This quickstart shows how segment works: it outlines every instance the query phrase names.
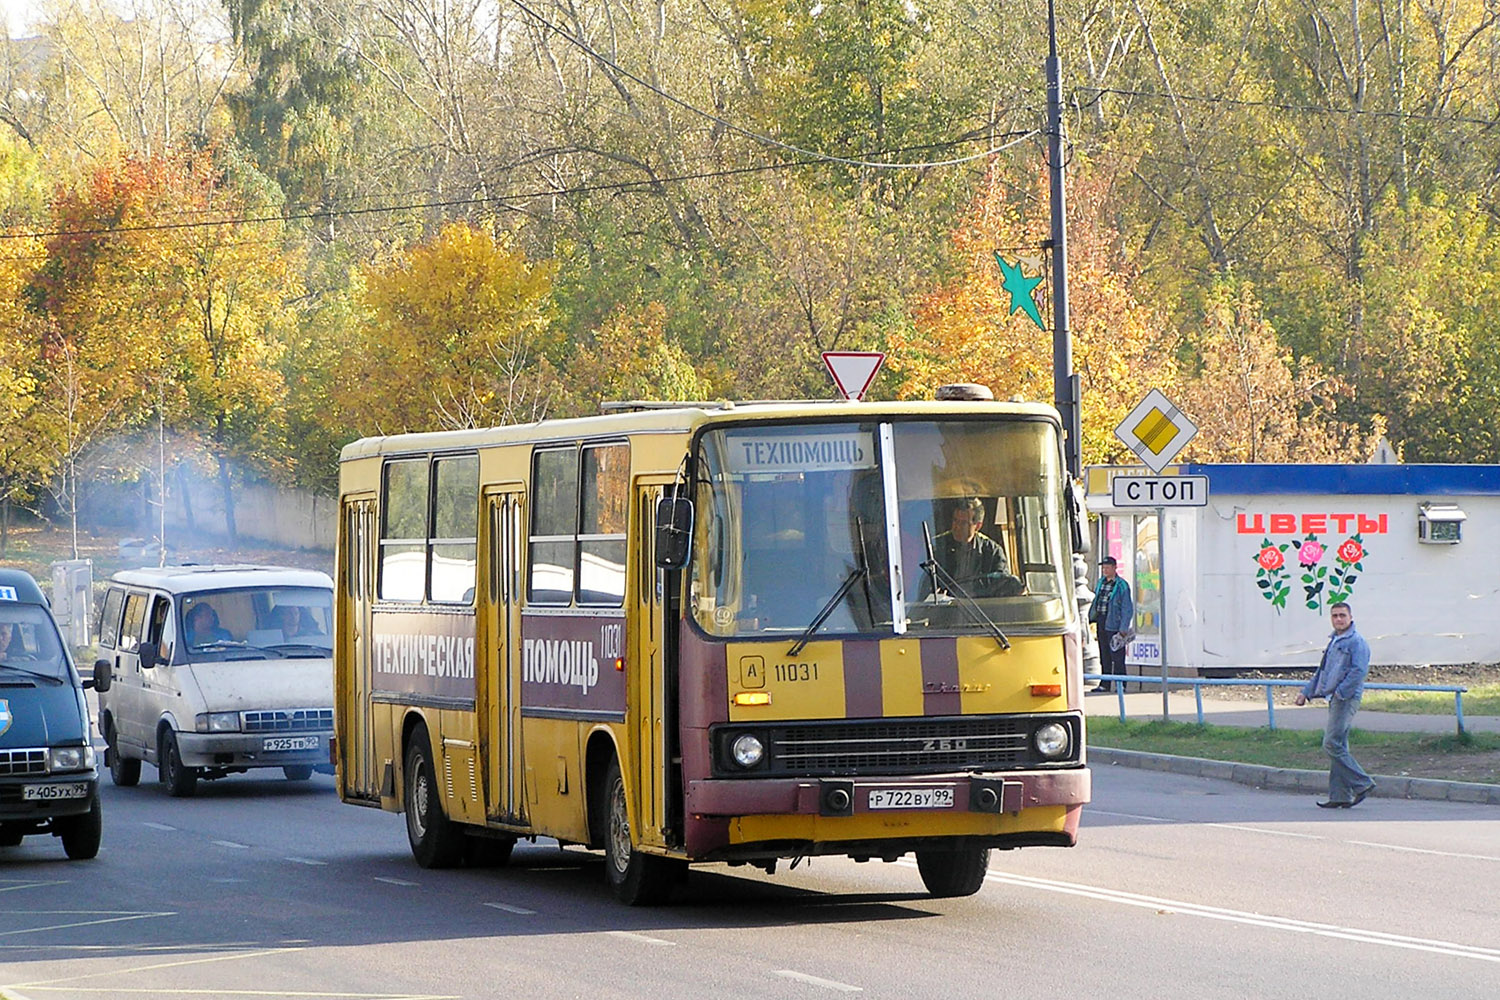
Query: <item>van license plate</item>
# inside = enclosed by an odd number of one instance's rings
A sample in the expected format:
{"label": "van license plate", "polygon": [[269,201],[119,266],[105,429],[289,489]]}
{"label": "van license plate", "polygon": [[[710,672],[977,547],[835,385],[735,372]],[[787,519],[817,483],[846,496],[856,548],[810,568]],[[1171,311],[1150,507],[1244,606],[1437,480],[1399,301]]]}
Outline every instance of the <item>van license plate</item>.
{"label": "van license plate", "polygon": [[72,783],[70,784],[31,785],[22,786],[22,799],[28,801],[45,801],[87,798],[89,787],[87,783]]}
{"label": "van license plate", "polygon": [[950,809],[954,807],[954,793],[952,787],[937,787],[939,788],[872,789],[869,793],[868,808],[873,809]]}
{"label": "van license plate", "polygon": [[308,736],[304,737],[269,737],[264,739],[262,747],[263,751],[283,751],[314,750],[320,748],[320,738],[316,736]]}

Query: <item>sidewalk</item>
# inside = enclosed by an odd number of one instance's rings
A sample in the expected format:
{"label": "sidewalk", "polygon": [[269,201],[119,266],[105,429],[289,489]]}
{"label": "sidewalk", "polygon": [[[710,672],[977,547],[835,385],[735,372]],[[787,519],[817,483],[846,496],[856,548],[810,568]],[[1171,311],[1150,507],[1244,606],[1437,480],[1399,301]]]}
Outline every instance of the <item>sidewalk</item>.
{"label": "sidewalk", "polygon": [[[1232,781],[1261,788],[1317,794],[1327,792],[1328,771],[1292,769],[1089,746],[1089,761],[1093,767],[1110,764]],[[1375,774],[1377,785],[1371,797],[1440,800],[1500,805],[1500,785]],[[1456,733],[1454,715],[1421,715],[1360,710],[1355,719],[1355,728],[1383,732]],[[1263,698],[1255,701],[1216,699],[1204,694],[1203,715],[1205,724],[1256,728],[1267,726],[1267,709]],[[1275,712],[1277,728],[1321,731],[1327,716],[1326,704],[1320,702],[1303,707],[1276,705]],[[1125,693],[1125,717],[1130,720],[1160,720],[1163,714],[1160,690]],[[1168,709],[1172,722],[1197,722],[1197,703],[1191,689],[1169,693]],[[1086,696],[1083,710],[1087,716],[1119,718],[1120,694],[1103,692]],[[1471,732],[1500,732],[1500,717],[1465,714],[1465,728]]]}

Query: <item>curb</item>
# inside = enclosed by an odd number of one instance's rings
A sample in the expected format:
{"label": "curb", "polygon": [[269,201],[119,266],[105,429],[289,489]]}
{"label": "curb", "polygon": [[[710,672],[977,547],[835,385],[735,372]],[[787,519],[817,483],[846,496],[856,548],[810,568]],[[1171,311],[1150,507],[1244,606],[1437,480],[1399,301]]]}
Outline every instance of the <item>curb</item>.
{"label": "curb", "polygon": [[[1089,764],[1108,764],[1230,781],[1259,788],[1316,793],[1327,792],[1328,772],[1285,768],[1090,746],[1088,750]],[[1373,798],[1398,798],[1500,805],[1500,785],[1398,776],[1374,775],[1378,783],[1369,796]]]}

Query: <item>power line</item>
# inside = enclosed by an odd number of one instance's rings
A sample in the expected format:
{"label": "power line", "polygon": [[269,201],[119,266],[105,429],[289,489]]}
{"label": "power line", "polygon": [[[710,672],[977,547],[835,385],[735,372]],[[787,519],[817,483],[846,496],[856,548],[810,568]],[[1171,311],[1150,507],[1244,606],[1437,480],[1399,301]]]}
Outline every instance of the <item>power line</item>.
{"label": "power line", "polygon": [[[396,212],[492,205],[504,211],[525,212],[518,203],[539,198],[598,193],[624,193],[652,188],[657,185],[716,179],[769,171],[820,165],[829,162],[826,157],[816,156],[809,159],[783,161],[717,170],[561,188],[549,188],[511,194],[458,199],[448,199],[258,216],[238,216],[91,229],[60,229],[24,232],[0,232],[0,240],[43,239],[205,228],[220,226],[251,225],[339,218]],[[1038,131],[999,133],[1011,141],[997,148],[1003,150],[1031,138]],[[908,148],[938,148],[977,140],[965,139]],[[26,260],[47,259],[47,255],[18,255],[0,258],[4,260]],[[956,162],[967,162],[974,157],[966,157]],[[262,243],[275,240],[252,241]]]}
{"label": "power line", "polygon": [[1500,120],[1391,110],[1356,108],[1343,108],[1330,105],[1303,104],[1264,100],[1251,100],[1221,96],[1188,94],[1118,88],[1077,87],[1074,93],[1091,92],[1096,96],[1088,102],[1090,106],[1106,95],[1112,94],[1120,96],[1182,101],[1238,107],[1259,108],[1311,114],[1357,116],[1479,125],[1489,128],[1500,126]]}

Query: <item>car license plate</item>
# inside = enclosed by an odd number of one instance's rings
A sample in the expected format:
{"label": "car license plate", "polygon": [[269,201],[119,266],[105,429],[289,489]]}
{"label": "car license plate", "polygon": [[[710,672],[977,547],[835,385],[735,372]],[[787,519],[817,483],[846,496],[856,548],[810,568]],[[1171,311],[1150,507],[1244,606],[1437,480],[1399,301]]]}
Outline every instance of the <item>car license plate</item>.
{"label": "car license plate", "polygon": [[23,786],[21,799],[29,801],[47,801],[85,798],[88,794],[89,787],[87,783],[72,783],[68,784],[32,785]]}
{"label": "car license plate", "polygon": [[319,749],[320,743],[320,738],[316,736],[305,736],[301,737],[269,737],[264,739],[262,747],[263,751],[290,751]]}
{"label": "car license plate", "polygon": [[950,809],[954,807],[954,793],[952,787],[939,787],[935,788],[881,788],[873,789],[869,792],[868,809]]}

